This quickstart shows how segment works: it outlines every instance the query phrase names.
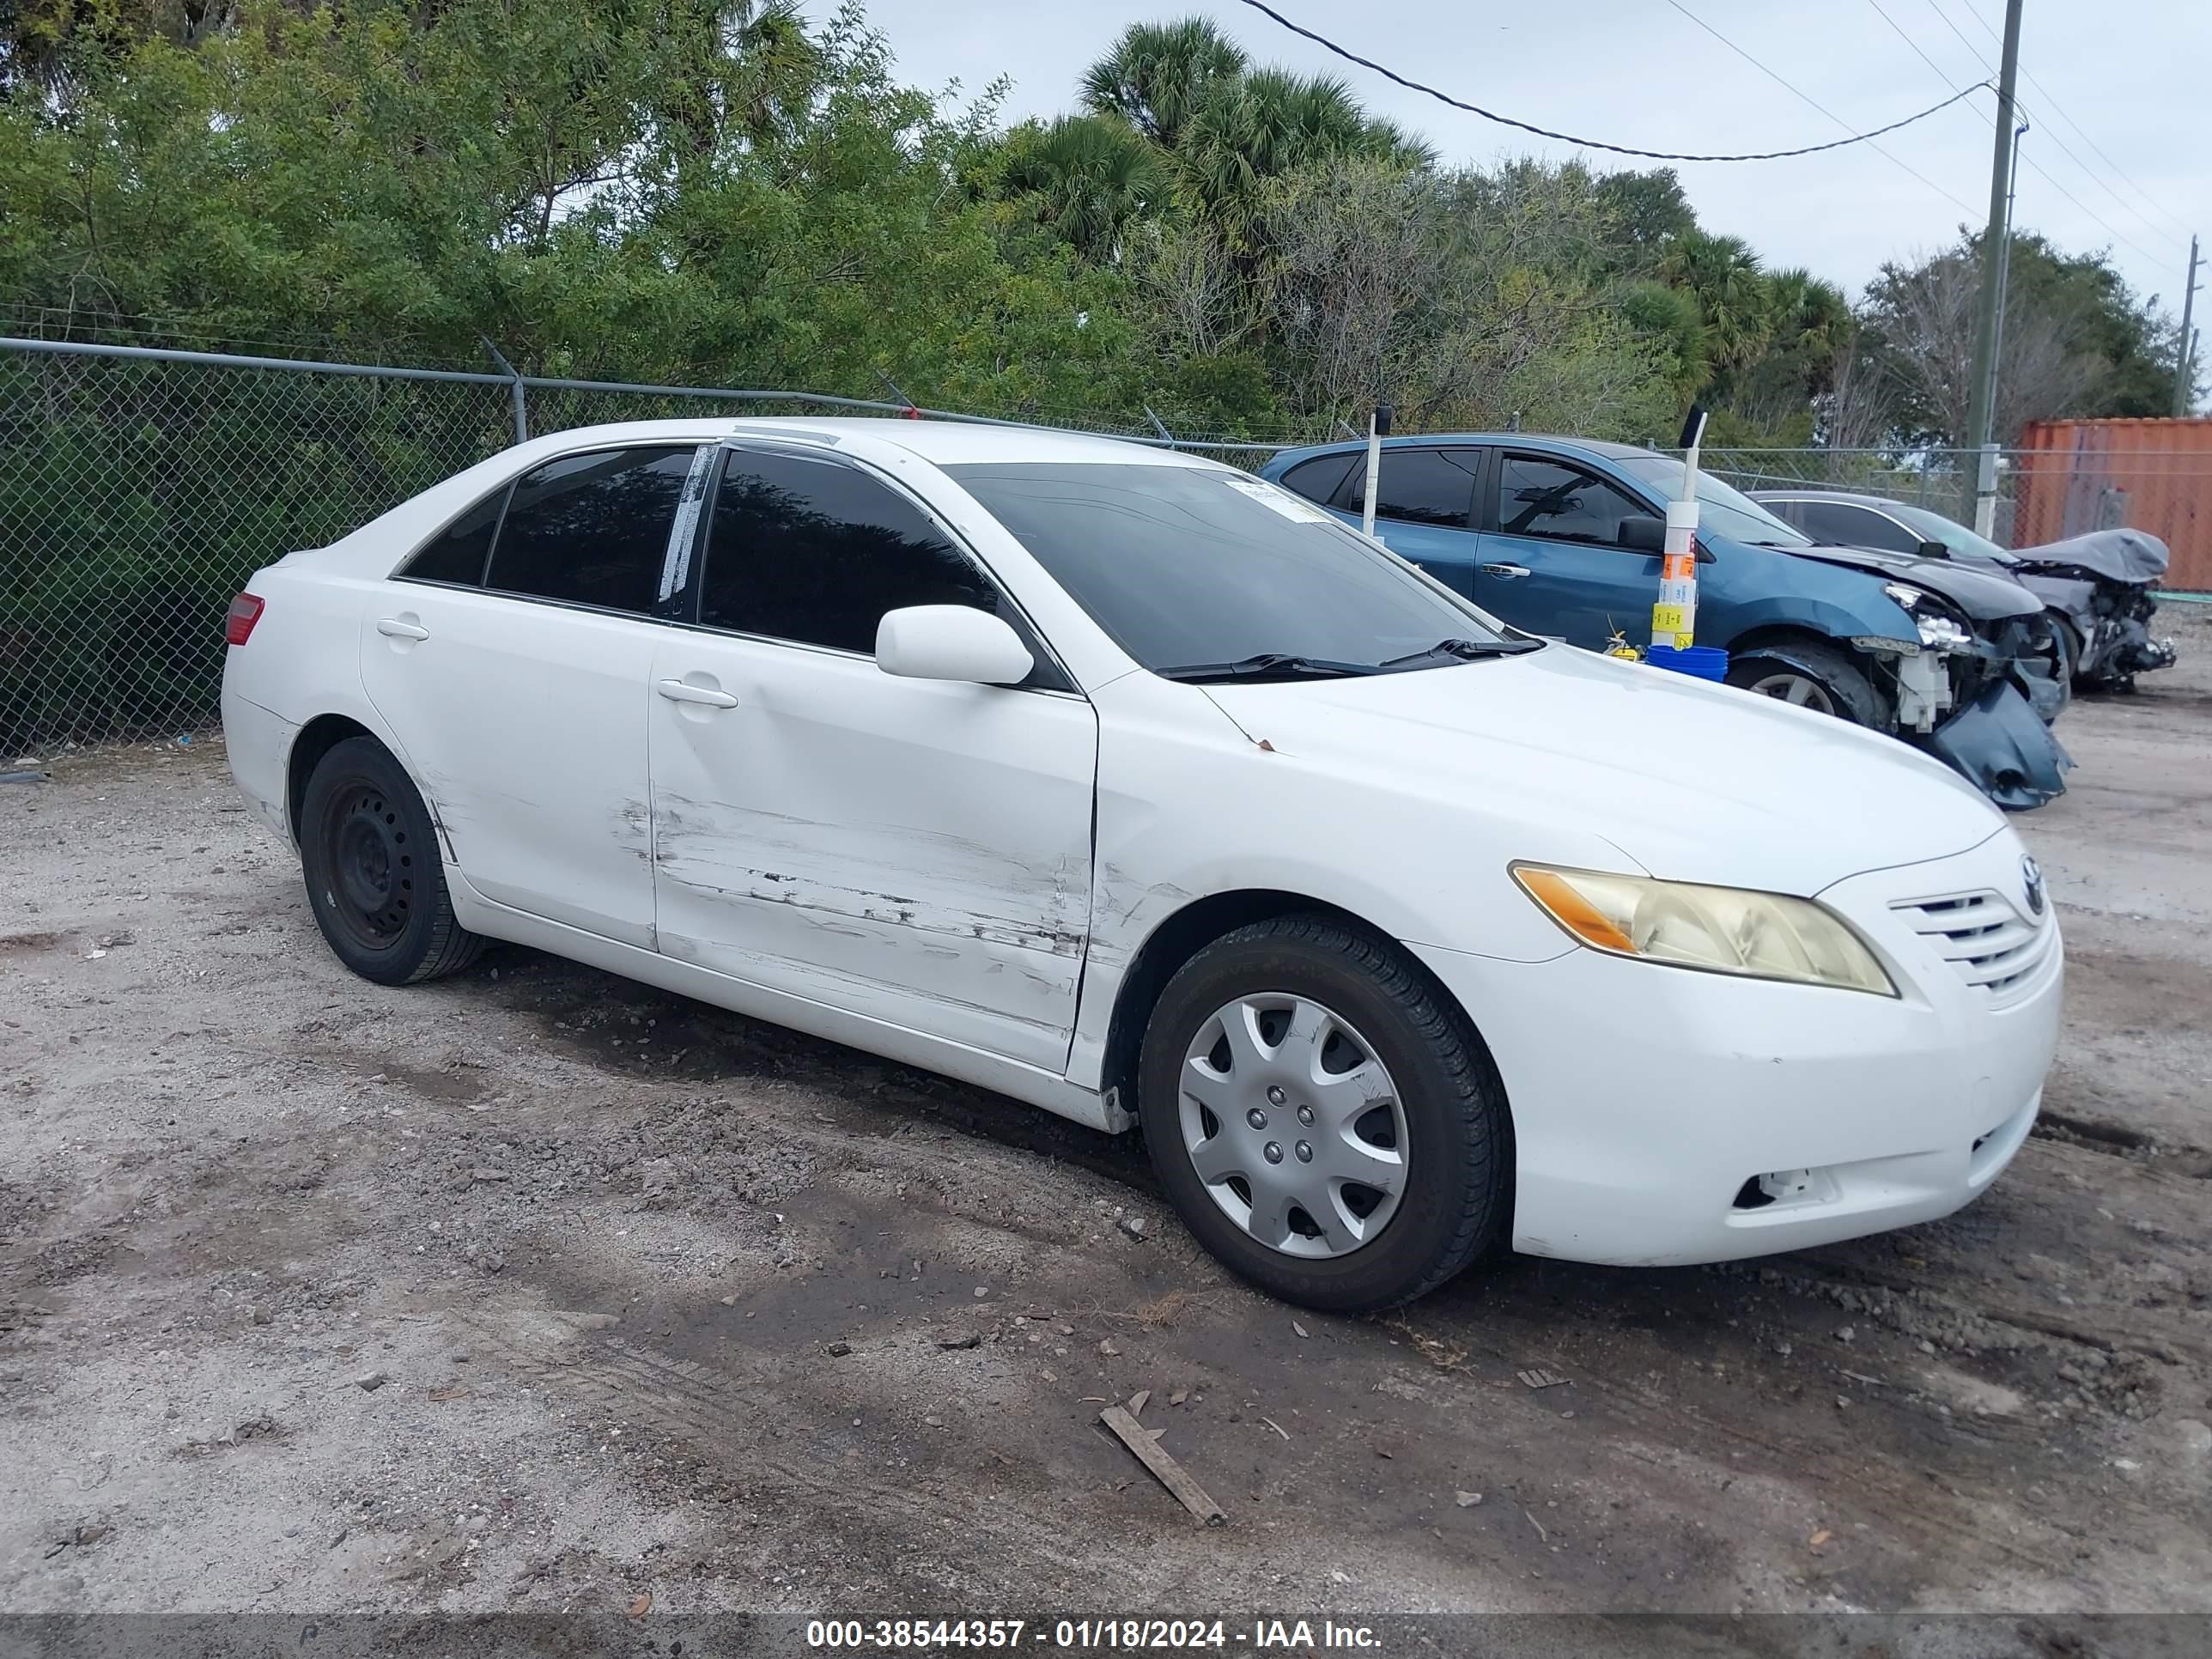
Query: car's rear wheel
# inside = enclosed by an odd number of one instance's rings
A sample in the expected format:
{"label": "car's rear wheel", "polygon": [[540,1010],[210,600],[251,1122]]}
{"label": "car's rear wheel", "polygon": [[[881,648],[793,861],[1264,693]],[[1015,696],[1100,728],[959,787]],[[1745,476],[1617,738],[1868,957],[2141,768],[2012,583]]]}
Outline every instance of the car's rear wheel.
{"label": "car's rear wheel", "polygon": [[485,941],[459,926],[445,885],[434,825],[422,798],[394,757],[373,738],[354,737],[335,745],[318,762],[306,787],[299,828],[303,870],[311,908],[332,951],[355,973],[380,983],[398,985],[434,979],[465,969],[479,953]]}
{"label": "car's rear wheel", "polygon": [[1821,641],[1790,640],[1731,652],[1726,683],[1755,693],[1877,729],[1887,726],[1881,698],[1867,672],[1843,650]]}
{"label": "car's rear wheel", "polygon": [[1241,927],[1198,953],[1170,979],[1152,1013],[1139,1058],[1139,1113],[1151,1156],[1170,1199],[1196,1237],[1237,1273],[1284,1298],[1327,1310],[1360,1311],[1400,1304],[1443,1284],[1497,1241],[1509,1217],[1511,1132],[1502,1087],[1480,1037],[1409,960],[1395,949],[1323,917],[1294,915]]}

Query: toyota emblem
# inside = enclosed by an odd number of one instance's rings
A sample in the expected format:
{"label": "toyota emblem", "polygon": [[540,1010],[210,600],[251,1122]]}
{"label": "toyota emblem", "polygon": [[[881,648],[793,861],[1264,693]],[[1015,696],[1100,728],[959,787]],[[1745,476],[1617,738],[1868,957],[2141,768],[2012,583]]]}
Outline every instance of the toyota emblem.
{"label": "toyota emblem", "polygon": [[2032,915],[2039,918],[2045,912],[2048,902],[2045,878],[2036,860],[2031,856],[2024,856],[2021,863],[2027,903]]}

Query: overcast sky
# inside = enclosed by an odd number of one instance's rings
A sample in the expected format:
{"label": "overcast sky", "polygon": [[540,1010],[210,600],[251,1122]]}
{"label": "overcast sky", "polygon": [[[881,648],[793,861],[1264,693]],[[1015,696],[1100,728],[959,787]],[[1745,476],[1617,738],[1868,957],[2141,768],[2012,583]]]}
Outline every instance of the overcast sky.
{"label": "overcast sky", "polygon": [[[1465,0],[1269,0],[1282,14],[1366,57],[1454,95],[1555,130],[1647,149],[1705,152],[1793,148],[1878,126],[1928,106],[1957,86],[1994,76],[2004,0],[1681,0],[1686,9],[1843,120],[1841,126],[1752,66],[1664,0],[1553,0],[1534,6]],[[2212,149],[2199,126],[2212,68],[2212,0],[2026,0],[2021,100],[2034,126],[2025,142],[2015,221],[2076,252],[2109,246],[2130,283],[2179,312],[2190,231],[2212,229]],[[1079,75],[1130,22],[1210,14],[1258,61],[1340,75],[1368,107],[1424,132],[1446,161],[1486,162],[1515,152],[1583,156],[1601,168],[1644,164],[1527,137],[1399,88],[1290,33],[1236,0],[867,0],[868,16],[890,39],[904,80],[933,88],[957,78],[971,94],[1003,73],[1014,80],[1006,119],[1072,109]],[[1885,261],[1934,250],[1986,215],[1995,94],[1988,93],[1880,142],[1896,162],[1864,146],[1791,161],[1676,165],[1703,225],[1745,237],[1771,265],[1802,264],[1856,293]],[[807,0],[819,16],[835,0]]]}

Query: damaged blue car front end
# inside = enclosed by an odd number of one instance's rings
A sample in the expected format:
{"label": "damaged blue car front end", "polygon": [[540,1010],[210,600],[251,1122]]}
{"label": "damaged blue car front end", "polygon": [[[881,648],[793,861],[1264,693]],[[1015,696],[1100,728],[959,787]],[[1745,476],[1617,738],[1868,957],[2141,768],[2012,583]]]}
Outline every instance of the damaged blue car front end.
{"label": "damaged blue car front end", "polygon": [[2074,763],[2051,729],[2068,701],[2067,655],[2039,599],[2020,583],[1998,574],[1962,568],[1908,556],[1825,546],[1802,550],[1798,556],[1847,566],[1891,578],[1883,591],[1907,611],[1919,635],[1916,651],[1899,640],[1859,640],[1893,690],[1898,735],[1933,754],[1976,784],[1996,805],[2008,811],[2032,810],[2065,793],[2064,775]]}

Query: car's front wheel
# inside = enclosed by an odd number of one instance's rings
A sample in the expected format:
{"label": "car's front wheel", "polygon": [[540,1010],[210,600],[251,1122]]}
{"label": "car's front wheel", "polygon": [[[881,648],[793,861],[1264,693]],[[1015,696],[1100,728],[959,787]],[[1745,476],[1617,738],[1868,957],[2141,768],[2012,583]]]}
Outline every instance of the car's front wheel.
{"label": "car's front wheel", "polygon": [[1496,1242],[1510,1214],[1511,1127],[1496,1068],[1477,1033],[1414,965],[1395,949],[1322,916],[1291,916],[1241,927],[1199,952],[1172,977],[1154,1009],[1141,1049],[1139,1109],[1151,1157],[1170,1199],[1195,1236],[1234,1271],[1276,1295],[1321,1310],[1358,1312],[1402,1304],[1443,1283]]}
{"label": "car's front wheel", "polygon": [[300,821],[300,841],[307,893],[316,920],[334,953],[355,973],[381,984],[399,985],[441,977],[466,967],[480,953],[485,940],[459,926],[444,883],[435,830],[426,805],[396,758],[377,740],[362,735],[337,743],[318,762],[307,784]]}
{"label": "car's front wheel", "polygon": [[1842,648],[1821,641],[1792,639],[1731,652],[1726,679],[1730,685],[1880,730],[1887,726],[1881,697],[1867,672]]}

